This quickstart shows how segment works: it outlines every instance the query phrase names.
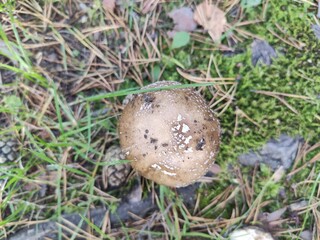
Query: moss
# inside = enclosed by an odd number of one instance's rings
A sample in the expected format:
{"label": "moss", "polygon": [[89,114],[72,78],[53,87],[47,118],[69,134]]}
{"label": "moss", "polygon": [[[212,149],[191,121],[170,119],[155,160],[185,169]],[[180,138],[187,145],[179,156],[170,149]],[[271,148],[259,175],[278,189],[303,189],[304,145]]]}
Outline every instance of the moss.
{"label": "moss", "polygon": [[[256,149],[260,147],[270,138],[277,138],[282,132],[293,136],[300,135],[313,144],[319,140],[320,132],[318,117],[320,112],[320,71],[318,58],[320,41],[315,37],[311,29],[312,17],[308,15],[308,4],[293,3],[289,4],[283,0],[269,2],[265,21],[258,24],[248,25],[245,30],[262,37],[275,48],[278,54],[278,58],[273,60],[272,66],[259,65],[254,67],[251,62],[251,47],[252,39],[248,39],[237,46],[237,55],[229,56],[222,52],[211,52],[201,44],[194,42],[172,54],[175,58],[189,69],[196,69],[206,72],[212,54],[222,77],[235,77],[240,76],[234,101],[220,118],[223,133],[221,147],[217,161],[225,173],[233,165],[237,165],[237,156],[251,149]],[[308,178],[312,167],[310,166],[300,172],[289,181],[283,181],[269,185],[264,193],[263,200],[276,200],[272,207],[265,206],[261,211],[272,211],[283,207],[283,202],[290,202],[300,198],[309,198],[312,194],[312,185],[302,185],[297,190],[297,195],[292,193],[292,184]],[[225,179],[216,183],[204,191],[200,189],[202,197],[200,206],[205,207],[228,186],[233,176],[226,174]],[[257,173],[255,187],[255,199],[261,189],[272,176],[272,172],[262,167]],[[280,97],[299,113],[294,112],[277,98],[258,93],[254,91],[264,91],[291,94],[309,97],[311,99],[305,99],[289,97]],[[167,65],[164,73],[165,79],[176,80],[181,78],[175,69],[176,65]],[[243,22],[256,19],[262,14],[262,9],[246,10]],[[244,117],[238,117],[238,126],[236,136],[234,132],[236,115],[236,109],[240,109],[255,122],[260,125],[258,127],[251,121]],[[232,210],[232,203],[222,211],[208,213],[209,217],[227,216]],[[285,39],[294,41],[300,48],[289,45],[271,33],[271,31]],[[279,191],[285,185],[287,200],[279,199]],[[239,205],[245,204],[240,193],[235,198]],[[212,77],[219,76],[213,64],[210,71]],[[209,101],[213,95],[209,92],[205,92],[205,96]],[[244,176],[251,177],[248,171]],[[277,25],[283,29],[284,33],[280,31]],[[315,154],[311,154],[308,158],[309,159]],[[170,51],[165,54],[170,55]],[[191,51],[193,55],[188,55]]]}

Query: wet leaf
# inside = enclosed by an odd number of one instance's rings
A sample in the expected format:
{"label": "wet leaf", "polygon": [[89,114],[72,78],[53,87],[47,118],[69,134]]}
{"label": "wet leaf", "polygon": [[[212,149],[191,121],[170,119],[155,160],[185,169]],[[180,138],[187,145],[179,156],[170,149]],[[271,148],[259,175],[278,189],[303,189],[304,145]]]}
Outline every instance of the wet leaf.
{"label": "wet leaf", "polygon": [[313,239],[313,235],[311,231],[307,230],[306,230],[302,232],[301,232],[300,236],[302,240],[312,240]]}
{"label": "wet leaf", "polygon": [[252,48],[252,63],[255,67],[256,66],[258,62],[268,65],[271,65],[272,61],[273,58],[277,58],[277,54],[273,47],[269,45],[269,43],[263,40],[255,39],[252,44],[251,46]]}
{"label": "wet leaf", "polygon": [[266,219],[269,222],[280,220],[282,215],[286,212],[287,208],[288,207],[283,207],[285,208],[281,208],[271,213],[269,213]]}
{"label": "wet leaf", "polygon": [[296,202],[289,205],[290,212],[291,211],[299,211],[303,210],[307,205],[308,207],[308,202],[304,200],[301,201],[297,202]]}
{"label": "wet leaf", "polygon": [[210,4],[206,1],[202,2],[204,3],[199,4],[196,8],[194,16],[194,20],[199,24],[206,30],[207,30],[210,36],[214,41],[218,41],[221,37],[223,32],[224,32],[226,23],[227,23],[225,15],[225,13],[216,6],[214,4]]}
{"label": "wet leaf", "polygon": [[141,202],[142,198],[142,194],[143,192],[140,179],[141,178],[137,177],[136,181],[132,189],[128,194],[126,197],[131,204],[136,203],[137,203]]}
{"label": "wet leaf", "polygon": [[213,173],[214,174],[218,174],[222,171],[220,166],[217,164],[213,164],[209,169],[209,171]]}
{"label": "wet leaf", "polygon": [[173,41],[171,47],[173,49],[182,47],[188,44],[190,40],[190,36],[189,33],[185,32],[177,32],[174,36]]}
{"label": "wet leaf", "polygon": [[320,40],[320,26],[315,24],[313,26],[312,24],[312,29],[314,33],[318,40],[319,38]]}
{"label": "wet leaf", "polygon": [[183,8],[175,9],[169,13],[168,14],[169,17],[172,18],[173,21],[175,25],[173,29],[173,31],[169,31],[168,33],[169,37],[171,37],[173,38],[176,33],[180,31],[189,32],[191,32],[195,30],[197,26],[197,23],[194,21],[193,16],[194,15],[192,9],[188,7],[181,7]]}

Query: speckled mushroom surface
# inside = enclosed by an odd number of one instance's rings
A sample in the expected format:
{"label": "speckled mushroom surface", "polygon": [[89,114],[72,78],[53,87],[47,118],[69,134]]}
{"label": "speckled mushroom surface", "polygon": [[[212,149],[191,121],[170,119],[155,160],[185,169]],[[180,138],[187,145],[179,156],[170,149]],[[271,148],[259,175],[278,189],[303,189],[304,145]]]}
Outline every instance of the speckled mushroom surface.
{"label": "speckled mushroom surface", "polygon": [[[196,92],[192,89],[188,88],[178,89],[164,90],[134,95],[130,102],[126,105],[119,121],[119,125],[120,145],[128,160],[131,160],[132,167],[141,175],[158,183],[172,187],[180,187],[188,185],[194,182],[206,173],[208,169],[213,163],[219,148],[220,138],[220,129],[219,122],[207,105],[204,99]],[[161,81],[150,85],[144,88],[151,88],[174,85],[181,85],[177,82]]]}
{"label": "speckled mushroom surface", "polygon": [[249,226],[251,227],[248,227],[237,229],[232,232],[229,237],[230,240],[274,240],[274,239],[271,234],[257,227]]}

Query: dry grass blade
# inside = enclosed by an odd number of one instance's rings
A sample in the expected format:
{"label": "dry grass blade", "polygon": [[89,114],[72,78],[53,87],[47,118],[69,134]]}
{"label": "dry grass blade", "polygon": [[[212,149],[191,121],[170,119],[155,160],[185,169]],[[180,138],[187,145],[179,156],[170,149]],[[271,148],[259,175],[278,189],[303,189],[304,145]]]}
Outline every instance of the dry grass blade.
{"label": "dry grass blade", "polygon": [[93,34],[106,31],[113,30],[120,28],[122,27],[119,25],[112,25],[110,26],[102,26],[98,27],[88,28],[81,30],[82,34],[84,34],[84,37],[87,37]]}
{"label": "dry grass blade", "polygon": [[236,110],[236,112],[235,112],[237,116],[243,117],[247,119],[252,123],[259,128],[261,128],[261,125],[253,120],[253,119],[248,116],[244,111],[237,107]]}
{"label": "dry grass blade", "polygon": [[299,112],[293,107],[284,99],[281,97],[288,97],[301,99],[306,100],[311,100],[311,98],[306,96],[291,94],[282,93],[274,92],[262,91],[256,90],[258,91],[253,91],[253,92],[266,95],[269,96],[275,97],[276,98],[286,106],[293,112],[296,114],[299,114]]}
{"label": "dry grass blade", "polygon": [[234,192],[235,188],[234,186],[229,186],[229,187],[225,189],[222,193],[218,195],[213,199],[212,199],[211,203],[210,203],[200,211],[197,215],[198,216],[203,214],[218,203],[224,201],[226,199]]}
{"label": "dry grass blade", "polygon": [[[220,85],[227,84],[235,84],[234,80],[236,79],[232,78],[216,78],[198,77],[194,76],[186,73],[181,70],[182,69],[177,68],[177,72],[183,77],[188,80],[197,83],[210,82],[214,82]],[[225,81],[227,82],[222,82]]]}
{"label": "dry grass blade", "polygon": [[317,154],[309,161],[305,163],[300,167],[292,171],[287,175],[290,176],[291,176],[306,168],[312,164],[320,160],[320,153]]}
{"label": "dry grass blade", "polygon": [[271,34],[278,38],[282,41],[289,45],[298,49],[298,50],[302,50],[304,46],[304,44],[300,42],[299,42],[296,40],[290,40],[283,38],[273,31],[274,30],[268,29]]}
{"label": "dry grass blade", "polygon": [[70,28],[69,30],[83,45],[84,46],[91,50],[94,54],[107,64],[108,67],[113,67],[113,65],[106,57],[93,43],[88,40],[86,36],[82,34],[79,30],[74,28],[72,29]]}
{"label": "dry grass blade", "polygon": [[254,90],[253,92],[262,94],[271,96],[275,96],[275,95],[287,97],[296,98],[306,100],[312,100],[312,98],[306,96],[293,94],[284,93],[274,92],[264,91],[258,90]]}

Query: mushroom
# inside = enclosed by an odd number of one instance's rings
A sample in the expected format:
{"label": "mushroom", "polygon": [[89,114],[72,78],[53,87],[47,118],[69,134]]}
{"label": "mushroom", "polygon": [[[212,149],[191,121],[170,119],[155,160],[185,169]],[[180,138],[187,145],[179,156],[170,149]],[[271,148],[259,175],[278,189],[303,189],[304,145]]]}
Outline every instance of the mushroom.
{"label": "mushroom", "polygon": [[234,230],[229,236],[230,240],[274,240],[274,239],[270,233],[260,228],[251,226],[249,227],[247,227],[239,229]]}
{"label": "mushroom", "polygon": [[[202,97],[192,89],[188,88],[173,88],[170,89],[155,91],[133,95],[125,107],[119,121],[119,127],[120,145],[127,159],[131,161],[132,167],[141,175],[157,183],[173,187],[181,187],[186,186],[194,182],[204,175],[212,165],[219,149],[220,137],[220,127],[219,122]],[[169,86],[176,86],[181,84],[171,81],[160,81],[143,88],[148,89]]]}

